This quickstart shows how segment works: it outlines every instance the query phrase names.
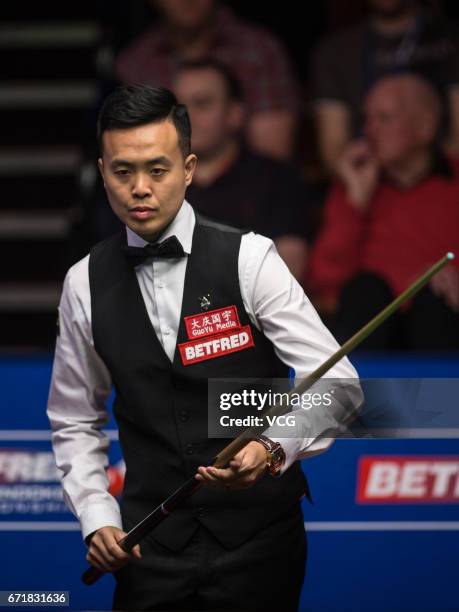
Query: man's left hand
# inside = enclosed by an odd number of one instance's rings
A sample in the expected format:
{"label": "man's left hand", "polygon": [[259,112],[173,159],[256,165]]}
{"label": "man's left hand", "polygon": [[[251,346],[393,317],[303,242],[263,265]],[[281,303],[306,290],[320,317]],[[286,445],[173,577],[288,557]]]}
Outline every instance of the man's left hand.
{"label": "man's left hand", "polygon": [[196,479],[202,481],[206,484],[220,488],[235,489],[245,489],[250,487],[266,472],[267,458],[267,452],[263,445],[255,441],[251,441],[238,453],[234,457],[230,462],[227,468],[218,468],[211,466],[199,466],[198,472],[195,476]]}
{"label": "man's left hand", "polygon": [[434,293],[444,299],[447,304],[454,312],[459,313],[459,272],[457,268],[451,265],[448,265],[437,273],[430,281],[430,285]]}

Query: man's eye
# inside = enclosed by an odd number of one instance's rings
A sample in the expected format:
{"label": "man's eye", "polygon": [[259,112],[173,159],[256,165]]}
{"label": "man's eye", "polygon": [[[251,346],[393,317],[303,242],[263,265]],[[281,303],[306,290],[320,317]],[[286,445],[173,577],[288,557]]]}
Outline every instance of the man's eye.
{"label": "man's eye", "polygon": [[116,170],[115,173],[118,176],[123,177],[128,175],[129,173],[129,171],[125,169],[119,169],[121,170]]}
{"label": "man's eye", "polygon": [[151,173],[155,176],[159,176],[163,175],[166,171],[165,169],[159,168],[153,168],[151,171]]}

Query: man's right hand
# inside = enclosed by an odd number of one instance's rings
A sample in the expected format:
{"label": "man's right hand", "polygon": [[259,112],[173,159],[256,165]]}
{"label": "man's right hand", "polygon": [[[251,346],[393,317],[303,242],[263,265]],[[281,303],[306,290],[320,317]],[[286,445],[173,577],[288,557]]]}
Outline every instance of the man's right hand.
{"label": "man's right hand", "polygon": [[343,182],[346,188],[347,196],[352,205],[359,211],[364,212],[367,208],[372,197],[378,181],[379,171],[378,164],[371,151],[368,144],[364,139],[350,144],[340,158],[338,162],[336,170],[339,177]]}
{"label": "man's right hand", "polygon": [[91,564],[103,572],[113,572],[119,569],[123,566],[134,556],[139,559],[141,558],[140,546],[136,544],[131,553],[127,553],[119,546],[118,542],[124,538],[127,534],[122,530],[116,527],[110,526],[106,526],[97,530],[86,539],[89,540],[88,551],[86,558]]}

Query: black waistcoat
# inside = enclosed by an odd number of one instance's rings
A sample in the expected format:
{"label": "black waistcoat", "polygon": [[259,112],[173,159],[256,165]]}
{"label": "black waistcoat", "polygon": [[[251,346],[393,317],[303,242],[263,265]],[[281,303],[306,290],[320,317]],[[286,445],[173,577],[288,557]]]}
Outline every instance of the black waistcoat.
{"label": "black waistcoat", "polygon": [[[178,349],[171,364],[150,322],[134,270],[125,258],[120,246],[127,242],[124,232],[98,244],[91,251],[89,263],[93,336],[96,349],[111,373],[116,393],[114,412],[118,424],[120,442],[126,465],[125,483],[121,507],[124,528],[128,530],[195,473],[197,466],[207,465],[228,441],[207,438],[207,378],[286,378],[289,370],[275,355],[271,342],[251,324],[254,347],[183,367]],[[297,461],[280,479],[264,476],[251,488],[241,491],[218,491],[205,486],[153,531],[151,536],[169,548],[177,550],[184,546],[201,521],[228,549],[237,546],[258,530],[288,513],[307,490],[307,482]],[[197,216],[191,253],[188,257],[177,344],[188,341],[183,317],[201,312],[199,298],[210,293],[212,310],[236,305],[241,325],[249,325],[250,321],[244,308],[239,286],[238,263],[241,232]]]}

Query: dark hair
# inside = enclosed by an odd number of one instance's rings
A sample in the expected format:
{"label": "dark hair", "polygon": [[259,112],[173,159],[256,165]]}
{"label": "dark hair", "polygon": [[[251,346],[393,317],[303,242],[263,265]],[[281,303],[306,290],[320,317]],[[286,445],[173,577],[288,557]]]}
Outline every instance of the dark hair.
{"label": "dark hair", "polygon": [[165,88],[136,84],[116,88],[105,100],[99,113],[97,124],[97,137],[100,149],[102,153],[102,138],[105,131],[142,126],[154,122],[158,122],[168,119],[173,123],[177,131],[180,149],[184,157],[189,156],[191,149],[191,125],[186,105],[179,104],[173,93]]}
{"label": "dark hair", "polygon": [[201,70],[210,69],[216,71],[222,78],[225,84],[227,94],[229,99],[234,101],[241,102],[244,98],[244,94],[242,86],[240,82],[229,67],[220,61],[210,58],[201,59],[184,62],[179,65],[179,72],[190,70]]}

